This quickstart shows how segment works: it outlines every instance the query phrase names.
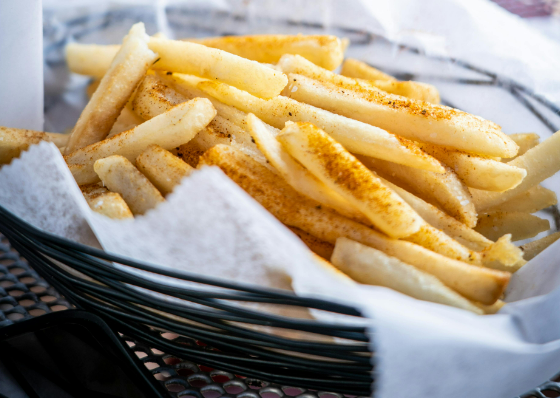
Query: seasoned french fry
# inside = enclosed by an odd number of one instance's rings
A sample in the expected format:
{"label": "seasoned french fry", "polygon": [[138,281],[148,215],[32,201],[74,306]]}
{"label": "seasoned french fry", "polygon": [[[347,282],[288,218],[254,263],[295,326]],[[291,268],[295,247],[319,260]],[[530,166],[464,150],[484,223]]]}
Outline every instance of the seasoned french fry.
{"label": "seasoned french fry", "polygon": [[54,143],[59,149],[65,146],[68,140],[69,136],[68,134],[48,133],[31,130],[19,129],[0,126],[0,165],[10,163],[12,159],[16,158],[31,145],[36,144],[42,141],[46,141]]}
{"label": "seasoned french fry", "polygon": [[70,43],[65,48],[65,54],[66,62],[70,71],[74,73],[91,76],[101,79],[110,67],[113,60],[121,47],[120,45],[104,45],[86,44]]}
{"label": "seasoned french fry", "polygon": [[221,50],[194,43],[162,39],[151,38],[149,47],[160,55],[160,60],[153,65],[153,69],[191,74],[205,78],[214,79],[231,85],[248,92],[260,98],[268,99],[277,96],[287,84],[287,77],[282,73],[267,67],[258,63]]}
{"label": "seasoned french fry", "polygon": [[528,172],[524,169],[484,157],[469,154],[465,152],[450,149],[430,144],[420,143],[419,147],[454,170],[457,175],[467,186],[482,190],[502,192],[514,188],[519,185]]}
{"label": "seasoned french fry", "polygon": [[117,154],[125,157],[133,161],[149,144],[157,144],[168,150],[172,149],[189,141],[214,118],[216,112],[211,103],[206,99],[198,98],[178,105],[163,114],[148,121],[131,130],[119,134],[113,137],[78,150],[64,157],[78,184],[88,184],[99,180],[93,169],[93,164],[96,160]]}
{"label": "seasoned french fry", "polygon": [[317,65],[330,70],[336,69],[341,63],[343,59],[344,49],[341,41],[337,36],[323,35],[300,35],[266,35],[234,36],[214,37],[198,39],[184,39],[188,41],[198,43],[210,47],[216,48],[249,59],[263,63],[276,63],[285,54],[297,54]]}
{"label": "seasoned french fry", "polygon": [[345,88],[352,89],[356,87],[366,90],[372,90],[377,93],[380,89],[388,93],[399,95],[410,98],[435,103],[439,103],[440,99],[438,90],[433,85],[411,81],[367,80],[352,78],[336,74],[313,63],[300,56],[291,54],[286,54],[279,60],[278,65],[285,74],[299,74],[317,80],[324,82],[332,83]]}
{"label": "seasoned french fry", "polygon": [[123,45],[113,60],[109,69],[102,79],[99,86],[82,112],[71,134],[66,150],[66,154],[102,140],[108,135],[113,125],[142,77],[158,56],[147,47],[149,38],[146,34],[143,23],[139,23],[134,25],[123,41]]}
{"label": "seasoned french fry", "polygon": [[194,170],[193,168],[173,154],[157,145],[149,145],[136,159],[136,165],[139,171],[143,173],[158,190],[164,195],[171,193],[176,185],[180,183],[183,178],[191,174]]}
{"label": "seasoned french fry", "polygon": [[502,157],[512,157],[518,152],[517,144],[501,131],[498,125],[481,118],[449,107],[411,99],[378,91],[368,90],[355,86],[351,89],[325,82],[321,82],[301,75],[289,74],[289,82],[283,93],[293,99],[388,130],[395,134],[410,139],[453,148],[475,154]]}
{"label": "seasoned french fry", "polygon": [[301,163],[312,173],[329,188],[336,192],[367,217],[374,226],[389,236],[396,238],[403,238],[418,232],[422,224],[422,220],[407,203],[392,191],[383,185],[380,180],[339,144],[327,134],[320,129],[310,123],[288,123],[277,138],[289,154]]}
{"label": "seasoned french fry", "polygon": [[327,242],[321,240],[312,235],[311,235],[306,232],[294,227],[287,227],[298,236],[309,249],[319,256],[326,260],[330,259],[334,249],[334,245]]}
{"label": "seasoned french fry", "polygon": [[319,126],[347,149],[352,152],[394,161],[414,167],[440,172],[444,171],[442,165],[436,160],[417,148],[412,142],[400,138],[381,129],[281,96],[265,101],[233,87],[213,81],[201,81],[197,87],[220,101],[246,112],[254,114],[265,122],[277,128],[283,128],[287,121],[308,122]]}
{"label": "seasoned french fry", "polygon": [[344,61],[342,65],[340,74],[344,76],[363,79],[368,80],[377,80],[394,81],[398,80],[392,76],[381,71],[365,63],[351,58],[349,58]]}
{"label": "seasoned french fry", "polygon": [[112,191],[121,194],[123,198],[128,205],[133,214],[143,214],[165,200],[160,193],[141,172],[140,173],[127,158],[119,155],[114,155],[106,158],[96,160],[94,164],[94,169],[105,186],[106,186]]}
{"label": "seasoned french fry", "polygon": [[331,260],[332,264],[358,282],[371,285],[384,286],[417,299],[443,304],[467,310],[481,315],[485,312],[442,283],[438,278],[401,261],[382,252],[349,239],[342,237],[337,240]]}
{"label": "seasoned french fry", "polygon": [[540,239],[530,242],[520,247],[524,253],[524,258],[528,261],[534,258],[548,247],[559,239],[560,239],[560,232],[555,233],[551,234]]}
{"label": "seasoned french fry", "polygon": [[114,192],[110,192],[108,189],[97,184],[92,184],[88,185],[84,185],[80,186],[82,193],[91,209],[98,213],[114,219],[122,219],[133,218],[133,215],[128,206],[120,194]]}
{"label": "seasoned french fry", "polygon": [[206,152],[201,158],[201,164],[218,166],[250,195],[284,224],[298,228],[322,240],[334,244],[339,237],[346,237],[382,251],[437,277],[446,285],[469,299],[479,301],[485,304],[493,304],[502,294],[509,280],[509,273],[471,265],[447,258],[410,242],[389,238],[361,224],[319,206],[318,203],[299,194],[280,177],[271,172],[247,155],[234,148],[221,145],[217,145]]}
{"label": "seasoned french fry", "polygon": [[505,234],[494,243],[483,251],[483,265],[490,268],[514,273],[528,262],[524,259],[523,251],[519,248],[513,245],[511,241],[511,234]]}
{"label": "seasoned french fry", "polygon": [[122,132],[130,130],[136,127],[145,121],[133,112],[128,106],[125,106],[118,117],[106,138],[110,138]]}
{"label": "seasoned french fry", "polygon": [[446,172],[441,174],[412,168],[387,161],[360,156],[357,158],[367,167],[375,171],[383,177],[444,211],[451,216],[471,228],[475,226],[477,221],[477,217],[473,202],[469,190],[465,185],[449,167]]}
{"label": "seasoned french fry", "polygon": [[515,212],[495,212],[493,213],[487,213],[479,215],[479,220],[475,230],[488,238],[492,240],[496,240],[503,235],[510,233],[512,236],[512,241],[516,241],[531,238],[551,228],[549,221],[527,213]]}
{"label": "seasoned french fry", "polygon": [[137,91],[132,102],[132,110],[140,117],[144,120],[148,120],[167,111],[179,103],[185,102],[189,99],[163,83],[161,79],[155,75],[147,75],[141,82],[138,87]]}
{"label": "seasoned french fry", "polygon": [[556,133],[524,154],[507,163],[509,165],[525,169],[527,171],[527,175],[517,187],[501,193],[484,191],[473,189],[471,191],[476,208],[480,213],[490,208],[501,204],[539,184],[544,180],[550,177],[560,170],[560,138],[560,131]]}
{"label": "seasoned french fry", "polygon": [[[509,136],[519,147],[518,153],[517,153],[516,157],[520,156],[527,152],[530,149],[534,147],[539,144],[540,140],[540,136],[535,133],[516,133],[514,134],[509,134]],[[502,159],[502,161],[507,162],[511,161],[513,159],[511,158],[507,159]]]}
{"label": "seasoned french fry", "polygon": [[558,204],[557,196],[555,192],[541,186],[541,185],[537,185],[522,193],[521,193],[501,204],[486,209],[485,211],[489,213],[497,211],[510,212],[518,212],[533,213],[554,205]]}

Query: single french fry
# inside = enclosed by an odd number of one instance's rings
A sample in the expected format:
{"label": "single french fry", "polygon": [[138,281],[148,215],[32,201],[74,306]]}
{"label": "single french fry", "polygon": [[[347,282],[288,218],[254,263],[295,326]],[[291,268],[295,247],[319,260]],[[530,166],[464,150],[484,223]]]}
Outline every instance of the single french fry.
{"label": "single french fry", "polygon": [[476,225],[475,230],[488,238],[492,240],[496,240],[503,235],[508,234],[512,235],[512,241],[516,241],[530,238],[550,229],[550,225],[549,221],[527,213],[515,212],[496,212],[480,214],[477,226]]}
{"label": "single french fry", "polygon": [[528,262],[535,257],[544,250],[559,239],[560,239],[560,232],[555,233],[551,234],[540,239],[530,242],[520,247],[524,253],[524,257]]}
{"label": "single french fry", "polygon": [[185,102],[189,99],[172,88],[164,84],[159,76],[153,75],[148,75],[140,82],[132,103],[132,110],[140,117],[144,120],[148,120],[163,113],[180,103]]}
{"label": "single french fry", "polygon": [[470,192],[466,186],[449,167],[445,173],[435,173],[428,171],[416,169],[383,160],[368,157],[358,156],[358,159],[367,167],[375,171],[383,177],[444,211],[449,215],[471,228],[475,226],[477,221],[477,216]]}
{"label": "single french fry", "polygon": [[99,179],[93,169],[93,164],[96,160],[113,155],[121,155],[132,161],[150,144],[157,144],[168,151],[189,141],[213,119],[217,113],[208,99],[197,98],[178,105],[166,112],[142,124],[131,130],[123,132],[113,137],[78,150],[64,157],[78,185],[93,183]]}
{"label": "single french fry", "polygon": [[136,127],[145,121],[135,113],[134,113],[130,107],[125,106],[118,117],[106,138],[110,138],[122,132],[130,130]]}
{"label": "single french fry", "polygon": [[341,41],[338,37],[329,35],[299,35],[266,35],[234,36],[214,37],[198,39],[184,39],[184,40],[215,48],[249,59],[263,63],[276,63],[285,54],[297,54],[317,65],[330,70],[336,69],[341,63],[343,59],[344,49]]}
{"label": "single french fry", "polygon": [[449,147],[475,154],[502,157],[512,157],[518,152],[517,144],[501,131],[498,125],[473,115],[448,107],[386,93],[380,90],[376,92],[355,86],[351,89],[330,83],[318,81],[301,75],[289,74],[289,82],[283,93],[293,99],[381,128],[408,139]]}
{"label": "single french fry", "polygon": [[102,78],[110,67],[113,60],[121,47],[120,45],[104,45],[86,44],[70,43],[65,48],[65,56],[68,67],[71,72],[94,77],[98,79]]}
{"label": "single french fry", "polygon": [[127,158],[119,155],[113,155],[106,158],[96,160],[94,164],[94,169],[105,186],[106,186],[112,191],[121,194],[123,198],[128,205],[133,214],[143,214],[165,200],[160,193],[141,172],[140,173]]}
{"label": "single french fry", "polygon": [[506,303],[505,302],[501,300],[497,300],[494,304],[490,305],[486,305],[476,302],[472,302],[472,305],[473,304],[483,311],[485,315],[486,314],[489,315],[497,313]]}
{"label": "single french fry", "polygon": [[334,245],[327,242],[323,241],[308,233],[300,229],[293,227],[287,227],[297,235],[310,250],[319,256],[326,260],[330,259],[334,249]]}
{"label": "single french fry", "polygon": [[484,210],[489,213],[498,211],[507,212],[518,212],[533,213],[557,204],[558,202],[556,193],[540,185],[536,185],[528,190],[519,194],[503,203]]}
{"label": "single french fry", "polygon": [[363,79],[368,80],[377,80],[394,81],[398,80],[392,76],[381,71],[371,66],[366,63],[351,58],[347,58],[342,65],[340,74],[344,76]]}
{"label": "single french fry", "polygon": [[109,69],[102,79],[99,86],[82,112],[71,134],[66,150],[66,154],[102,140],[108,135],[113,125],[142,77],[155,60],[158,55],[148,48],[149,37],[146,35],[143,23],[139,23],[134,25],[123,41],[123,45],[113,60]]}
{"label": "single french fry", "polygon": [[517,167],[488,158],[474,155],[468,153],[430,144],[418,143],[420,148],[435,158],[439,160],[454,170],[457,175],[467,186],[482,190],[502,192],[514,188],[520,184],[527,173],[525,169]]}
{"label": "single french fry", "polygon": [[152,38],[149,45],[151,49],[159,54],[160,60],[153,65],[153,69],[191,74],[220,81],[246,91],[260,98],[268,99],[277,96],[287,84],[287,77],[282,73],[255,62],[227,52],[202,45],[188,42]]}
{"label": "single french fry", "polygon": [[175,186],[179,184],[183,178],[191,174],[195,170],[182,160],[168,151],[154,144],[147,147],[136,159],[136,166],[164,196],[172,192]]}
{"label": "single french fry", "polygon": [[65,146],[68,140],[69,134],[52,133],[48,133],[31,130],[19,129],[0,126],[0,165],[10,163],[12,159],[17,158],[21,152],[27,150],[29,146],[44,141],[53,142],[59,149]]}
{"label": "single french fry", "polygon": [[[520,156],[527,152],[530,149],[534,147],[539,144],[540,140],[540,136],[535,133],[516,133],[514,134],[510,134],[508,135],[519,147],[516,157]],[[502,159],[503,162],[509,162],[514,158],[508,158],[506,159]]]}
{"label": "single french fry", "polygon": [[297,160],[329,188],[336,192],[364,215],[377,228],[389,236],[396,238],[403,238],[418,232],[422,224],[422,220],[407,203],[392,191],[382,184],[378,177],[372,173],[338,143],[323,131],[310,123],[288,123],[277,138],[289,154]]}
{"label": "single french fry", "polygon": [[208,81],[201,81],[197,87],[220,101],[246,112],[254,114],[265,122],[277,128],[283,128],[287,121],[304,122],[313,123],[321,128],[351,152],[394,161],[414,167],[421,168],[438,172],[444,172],[443,167],[438,161],[421,151],[414,143],[396,136],[386,131],[288,98],[283,96],[279,96],[267,101],[262,100],[235,88],[218,82]]}
{"label": "single french fry", "polygon": [[321,240],[334,244],[339,237],[346,237],[382,251],[435,276],[448,286],[469,299],[492,305],[502,294],[509,281],[510,274],[450,259],[410,242],[390,238],[364,225],[321,207],[318,203],[299,194],[280,177],[270,171],[247,155],[232,147],[217,145],[206,152],[201,158],[201,165],[216,165],[243,189],[284,224],[301,229]]}
{"label": "single french fry", "polygon": [[483,265],[489,268],[514,273],[526,264],[523,252],[520,248],[513,245],[511,239],[511,234],[505,234],[498,239],[495,243],[488,247],[482,252],[483,258]]}
{"label": "single french fry", "polygon": [[467,310],[482,315],[483,311],[468,300],[446,286],[436,277],[403,262],[380,251],[346,238],[342,237],[337,240],[331,261],[333,265],[356,281],[364,284],[381,286],[389,288],[417,299],[451,306]]}
{"label": "single french fry", "polygon": [[99,86],[101,80],[99,79],[95,79],[88,85],[86,89],[86,93],[89,99],[91,99],[91,98]]}
{"label": "single french fry", "polygon": [[91,209],[98,213],[114,219],[122,219],[133,218],[133,215],[128,206],[120,194],[115,192],[111,192],[106,188],[97,184],[92,184],[88,185],[84,185],[80,186],[83,195]]}
{"label": "single french fry", "polygon": [[506,164],[516,167],[526,169],[527,175],[517,187],[501,193],[471,189],[471,191],[476,208],[480,213],[492,207],[497,206],[534,187],[560,170],[560,138],[560,132],[556,132],[544,141],[531,149],[521,156],[517,157]]}
{"label": "single french fry", "polygon": [[439,103],[440,99],[439,92],[433,85],[411,81],[364,80],[344,76],[336,74],[313,63],[300,56],[291,54],[286,54],[279,60],[278,65],[285,74],[299,74],[317,80],[324,82],[332,83],[345,88],[352,89],[356,86],[365,90],[371,90],[375,92],[382,90],[388,93],[399,95],[410,98],[435,103]]}

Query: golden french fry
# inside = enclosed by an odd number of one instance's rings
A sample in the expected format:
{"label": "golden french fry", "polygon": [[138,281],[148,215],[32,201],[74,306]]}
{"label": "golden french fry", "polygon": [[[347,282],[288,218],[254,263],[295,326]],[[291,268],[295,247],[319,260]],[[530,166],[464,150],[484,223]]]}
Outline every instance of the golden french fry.
{"label": "golden french fry", "polygon": [[327,242],[323,241],[308,233],[297,228],[288,226],[289,229],[297,235],[310,250],[319,256],[328,261],[331,257],[332,253],[334,249],[334,245]]}
{"label": "golden french fry", "polygon": [[70,71],[74,73],[91,76],[101,79],[110,67],[113,60],[121,47],[120,45],[104,45],[86,44],[70,43],[65,48],[65,54],[66,62]]}
{"label": "golden french fry", "polygon": [[139,125],[145,121],[133,112],[128,106],[125,106],[118,117],[106,138],[110,138],[125,131],[131,130]]}
{"label": "golden french fry", "polygon": [[518,149],[517,144],[501,131],[498,125],[468,113],[444,106],[385,93],[380,90],[376,92],[355,86],[351,89],[330,83],[318,81],[301,75],[289,74],[289,82],[283,93],[291,98],[390,131],[395,134],[410,139],[453,148],[471,153],[490,156],[505,157],[514,157]]}
{"label": "golden french fry", "polygon": [[514,273],[527,263],[524,257],[523,251],[519,248],[513,245],[511,241],[511,234],[505,234],[498,239],[495,243],[488,247],[482,252],[483,258],[483,265],[486,267],[507,272]]}
{"label": "golden french fry", "polygon": [[158,190],[164,195],[171,193],[175,186],[179,184],[183,178],[191,174],[194,170],[193,168],[170,152],[155,144],[147,147],[136,159],[136,165],[139,171],[143,173]]}
{"label": "golden french fry", "polygon": [[134,25],[123,41],[123,45],[115,57],[109,69],[102,79],[99,86],[82,112],[71,134],[66,150],[66,154],[102,140],[108,135],[112,127],[134,90],[138,83],[156,58],[156,54],[147,47],[149,38],[146,34],[143,23],[139,23]]}
{"label": "golden french fry", "polygon": [[99,79],[95,79],[88,85],[86,89],[86,93],[89,99],[91,99],[91,98],[99,86],[101,80]]}
{"label": "golden french fry", "polygon": [[342,237],[337,240],[331,260],[333,265],[356,281],[361,283],[386,287],[420,300],[428,301],[460,308],[479,314],[484,314],[483,310],[479,308],[463,297],[442,283],[438,278],[401,261],[382,252],[349,239]]}
{"label": "golden french fry", "polygon": [[270,171],[247,155],[234,148],[221,145],[217,145],[206,152],[201,158],[201,164],[219,166],[221,170],[284,224],[301,229],[321,240],[334,244],[339,237],[346,237],[382,251],[437,277],[445,284],[467,298],[487,304],[492,304],[500,297],[509,281],[510,274],[450,259],[410,242],[390,238],[364,225],[321,207],[318,203],[299,194],[280,177]]}
{"label": "golden french fry", "polygon": [[266,35],[234,36],[214,37],[198,39],[184,39],[188,41],[198,43],[210,47],[219,49],[249,59],[263,63],[276,63],[285,54],[297,54],[318,65],[329,70],[334,70],[340,65],[343,59],[344,50],[342,42],[338,37],[329,35],[300,35]]}
{"label": "golden french fry", "polygon": [[246,112],[254,114],[265,122],[277,128],[283,128],[287,121],[306,122],[312,123],[320,127],[351,152],[386,159],[390,159],[400,163],[437,172],[443,172],[443,167],[438,161],[419,150],[415,144],[378,128],[281,96],[265,101],[233,87],[213,81],[201,81],[197,87],[220,101]]}
{"label": "golden french fry", "polygon": [[153,65],[153,69],[191,74],[205,78],[214,79],[231,85],[248,92],[260,98],[268,99],[277,96],[287,84],[287,77],[282,73],[267,67],[258,63],[221,50],[194,43],[162,39],[156,39],[152,38],[149,45],[151,49],[159,54],[160,60]]}
{"label": "golden french fry", "polygon": [[120,219],[133,218],[133,215],[128,206],[120,194],[113,192],[111,192],[106,188],[97,184],[92,184],[88,185],[84,185],[80,186],[82,193],[91,209],[98,213],[114,219]]}
{"label": "golden french fry", "polygon": [[484,210],[489,213],[497,211],[508,212],[518,212],[533,213],[557,204],[558,202],[556,193],[540,185],[536,185],[528,190],[519,194],[503,203]]}
{"label": "golden french fry", "polygon": [[94,169],[105,186],[106,186],[112,191],[121,194],[123,198],[128,205],[133,214],[143,214],[165,200],[160,193],[141,172],[140,173],[127,158],[119,155],[113,155],[106,158],[96,160],[94,164]]}
{"label": "golden french fry", "polygon": [[473,189],[471,191],[476,208],[480,213],[492,207],[499,205],[532,188],[553,175],[560,170],[560,138],[560,131],[556,133],[524,154],[507,163],[509,165],[525,169],[527,171],[527,175],[517,187],[501,193],[484,191]]}
{"label": "golden french fry", "polygon": [[386,179],[414,194],[431,204],[441,209],[454,218],[471,228],[475,226],[477,221],[477,217],[472,198],[468,189],[465,185],[450,168],[447,168],[445,173],[435,173],[428,171],[416,169],[383,160],[370,158],[371,157],[358,156],[358,159],[367,167],[373,170]]}
{"label": "golden french fry", "polygon": [[377,80],[394,81],[398,80],[392,76],[381,71],[365,63],[352,58],[348,58],[343,62],[340,74],[344,76],[363,79],[368,80]]}
{"label": "golden french fry", "polygon": [[396,238],[406,237],[418,232],[422,224],[422,220],[407,203],[392,191],[383,185],[380,180],[339,144],[327,134],[320,129],[310,123],[288,123],[277,138],[289,154],[297,160],[329,188],[336,192],[367,217],[374,226],[389,236]]}
{"label": "golden french fry", "polygon": [[69,138],[69,134],[52,133],[48,133],[31,130],[19,129],[0,126],[0,165],[10,163],[12,159],[17,158],[21,152],[27,150],[30,145],[37,144],[42,141],[53,142],[59,149],[65,146]]}
{"label": "golden french fry", "polygon": [[168,150],[175,148],[189,141],[214,118],[216,112],[211,103],[206,99],[198,98],[178,105],[166,112],[142,124],[131,130],[123,132],[113,137],[78,150],[64,157],[78,185],[96,182],[98,178],[93,169],[93,164],[96,160],[117,154],[125,157],[133,161],[149,144],[157,144]]}
{"label": "golden french fry", "polygon": [[140,117],[144,120],[148,120],[167,111],[179,103],[185,102],[189,99],[163,83],[161,79],[155,75],[148,75],[140,82],[132,103],[132,110]]}
{"label": "golden french fry", "polygon": [[[516,133],[512,134],[507,135],[520,147],[516,156],[516,157],[520,156],[527,152],[530,149],[534,147],[539,144],[540,140],[540,136],[535,133]],[[507,162],[512,161],[512,157],[507,159],[502,159],[502,161]]]}
{"label": "golden french fry", "polygon": [[508,234],[512,235],[512,241],[516,241],[530,238],[550,229],[550,225],[549,221],[527,213],[515,212],[496,212],[480,214],[477,226],[476,225],[475,230],[488,238],[492,240],[496,240],[503,235]]}
{"label": "golden french fry", "polygon": [[476,302],[472,302],[472,305],[473,304],[483,311],[485,315],[486,314],[489,315],[497,313],[506,303],[505,302],[501,300],[497,300],[494,304],[490,305],[486,305]]}
{"label": "golden french fry", "polygon": [[548,247],[559,239],[560,239],[560,232],[555,233],[551,234],[540,239],[530,242],[520,247],[524,251],[524,256],[527,261],[531,260]]}
{"label": "golden french fry", "polygon": [[514,188],[521,183],[527,173],[525,169],[517,167],[491,159],[462,152],[431,144],[419,143],[420,148],[435,158],[439,160],[454,170],[457,175],[467,186],[482,190],[502,192]]}
{"label": "golden french fry", "polygon": [[278,65],[285,74],[299,74],[313,79],[338,85],[345,88],[352,89],[356,87],[366,90],[371,90],[377,93],[380,89],[388,93],[399,95],[414,99],[436,103],[440,101],[439,93],[433,85],[411,81],[364,80],[344,76],[336,74],[313,63],[300,56],[291,54],[286,54],[279,60]]}

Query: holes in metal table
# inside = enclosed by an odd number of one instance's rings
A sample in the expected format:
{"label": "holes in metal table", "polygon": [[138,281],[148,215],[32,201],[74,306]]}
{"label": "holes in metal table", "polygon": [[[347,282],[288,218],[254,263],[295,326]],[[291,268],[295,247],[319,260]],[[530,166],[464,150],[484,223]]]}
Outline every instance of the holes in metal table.
{"label": "holes in metal table", "polygon": [[550,388],[548,388],[540,391],[546,397],[560,397],[560,391],[554,390]]}
{"label": "holes in metal table", "polygon": [[203,387],[200,391],[204,398],[218,398],[225,394],[225,392],[219,385],[213,384],[215,385],[211,385]]}
{"label": "holes in metal table", "polygon": [[225,391],[229,394],[239,394],[247,389],[246,385],[242,382],[238,380],[231,380],[231,381],[224,383],[223,387]]}

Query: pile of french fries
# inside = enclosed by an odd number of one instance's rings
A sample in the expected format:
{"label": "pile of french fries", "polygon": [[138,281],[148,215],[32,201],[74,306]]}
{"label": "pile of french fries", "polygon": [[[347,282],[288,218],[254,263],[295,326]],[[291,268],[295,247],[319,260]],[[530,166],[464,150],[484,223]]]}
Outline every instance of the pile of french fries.
{"label": "pile of french fries", "polygon": [[[43,140],[56,143],[91,209],[114,219],[129,219],[153,209],[198,167],[216,166],[298,236],[319,257],[324,267],[333,267],[360,283],[384,286],[419,299],[454,306],[479,314],[494,313],[503,305],[501,298],[512,274],[559,237],[558,232],[519,248],[511,242],[528,238],[550,229],[549,222],[532,214],[557,203],[556,194],[538,184],[560,170],[560,132],[541,142],[535,133],[506,135],[497,124],[468,113],[439,104],[439,92],[434,86],[414,81],[400,81],[358,60],[343,59],[347,41],[332,36],[272,35],[173,40],[157,35],[149,38],[142,23],[134,25],[120,46],[69,44],[65,50],[70,71],[93,77],[89,102],[69,135],[0,128],[0,163],[7,164],[29,146]],[[340,75],[332,72],[342,64]]]}

